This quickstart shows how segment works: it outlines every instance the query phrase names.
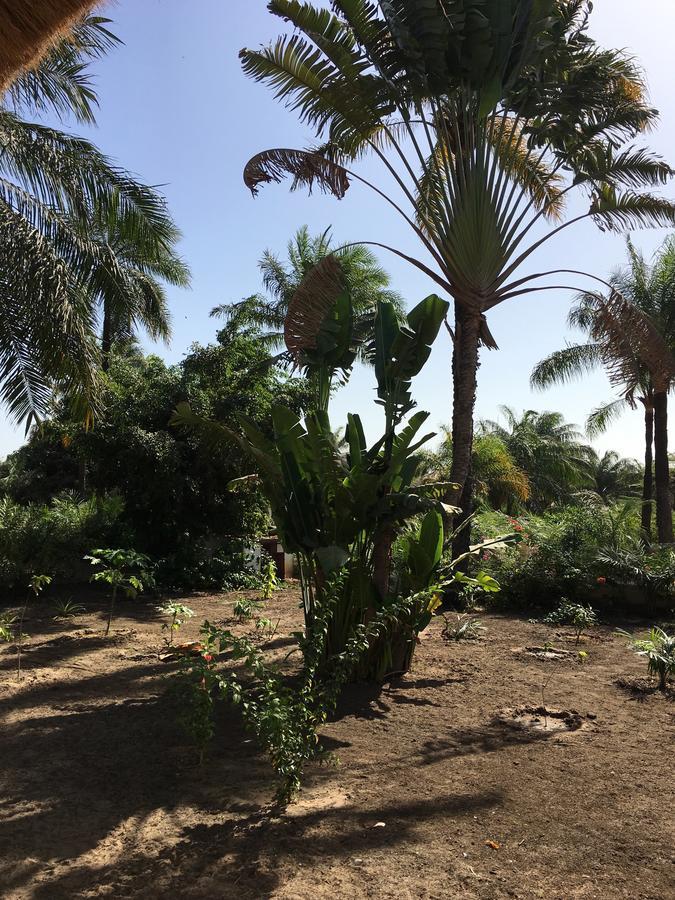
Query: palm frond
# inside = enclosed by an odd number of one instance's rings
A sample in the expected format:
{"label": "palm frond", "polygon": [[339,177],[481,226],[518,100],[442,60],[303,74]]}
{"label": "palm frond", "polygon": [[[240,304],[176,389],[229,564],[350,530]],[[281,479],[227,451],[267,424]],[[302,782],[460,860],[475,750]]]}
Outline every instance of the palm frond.
{"label": "palm frond", "polygon": [[10,86],[5,99],[17,114],[41,114],[53,112],[63,120],[73,114],[80,123],[95,124],[95,108],[98,104],[94,84],[89,71],[90,62],[103,56],[123,42],[107,27],[112,21],[101,16],[89,15],[78,22],[56,42],[49,52],[32,65],[20,72]]}
{"label": "palm frond", "polygon": [[592,371],[602,363],[601,349],[598,344],[588,343],[575,345],[568,344],[564,349],[556,351],[538,363],[533,370],[530,377],[530,385],[535,388],[544,389],[556,383],[565,383]]}
{"label": "palm frond", "polygon": [[279,183],[288,175],[293,176],[292,191],[301,186],[307,188],[310,194],[315,183],[324,193],[330,193],[342,200],[351,183],[344,168],[314,151],[277,148],[261,152],[249,160],[244,169],[244,182],[255,196],[261,183]]}

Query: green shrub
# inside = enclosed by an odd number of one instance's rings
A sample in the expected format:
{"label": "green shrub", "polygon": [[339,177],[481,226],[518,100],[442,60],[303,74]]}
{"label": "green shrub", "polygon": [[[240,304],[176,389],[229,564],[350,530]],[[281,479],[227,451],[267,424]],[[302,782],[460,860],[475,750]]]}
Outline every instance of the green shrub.
{"label": "green shrub", "polygon": [[668,675],[675,674],[675,635],[670,635],[655,625],[650,631],[647,637],[643,639],[634,639],[630,633],[619,629],[618,633],[630,639],[629,647],[639,655],[647,659],[649,673],[658,677],[660,690],[666,691]]}
{"label": "green shrub", "polygon": [[447,640],[451,640],[457,642],[464,640],[477,640],[486,629],[481,623],[481,620],[473,616],[461,615],[451,618],[443,615],[444,623],[442,631],[442,636]]}
{"label": "green shrub", "polygon": [[114,495],[81,500],[72,495],[67,494],[56,498],[48,505],[30,504],[23,505],[6,498],[0,499],[0,586],[8,590],[25,584],[34,572],[47,571],[60,581],[86,581],[86,568],[82,563],[82,557],[93,544],[105,542],[124,542],[127,530],[119,523],[123,508],[122,500]]}
{"label": "green shrub", "polygon": [[595,612],[591,606],[572,602],[568,600],[563,600],[557,609],[547,615],[542,621],[548,625],[561,625],[572,626],[575,630],[577,644],[583,631],[597,624],[597,617]]}
{"label": "green shrub", "polygon": [[542,606],[549,609],[566,598],[578,602],[586,599],[597,586],[597,577],[604,576],[604,568],[598,557],[609,542],[616,548],[631,547],[639,532],[639,523],[633,503],[623,503],[608,507],[585,497],[583,502],[537,516],[523,516],[515,520],[494,512],[477,517],[477,527],[482,538],[489,537],[509,525],[521,534],[523,540],[518,546],[492,549],[481,561],[481,566],[498,580],[502,587],[501,599],[521,607]]}

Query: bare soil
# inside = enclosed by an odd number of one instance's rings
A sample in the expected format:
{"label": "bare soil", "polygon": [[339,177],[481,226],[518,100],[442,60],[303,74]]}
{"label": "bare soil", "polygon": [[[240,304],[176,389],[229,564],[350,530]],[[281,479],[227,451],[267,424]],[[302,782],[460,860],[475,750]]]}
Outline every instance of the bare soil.
{"label": "bare soil", "polygon": [[[337,766],[310,765],[301,798],[282,813],[267,810],[275,785],[269,763],[241,727],[236,710],[220,707],[216,740],[202,768],[175,722],[175,710],[165,690],[175,665],[159,660],[164,648],[161,621],[152,604],[122,602],[109,639],[103,638],[104,608],[91,597],[87,613],[69,621],[55,621],[47,600],[28,610],[22,680],[16,680],[14,647],[0,648],[0,896],[9,900],[71,900],[75,898],[380,898],[388,900],[467,898],[629,898],[633,900],[671,900],[675,895],[673,739],[675,704],[646,678],[644,666],[606,624],[575,646],[572,636],[513,616],[481,615],[488,630],[481,641],[446,642],[436,620],[423,636],[410,674],[379,691],[361,684],[348,689],[337,718],[323,729],[324,745],[340,758]],[[264,614],[281,623],[268,648],[271,654],[287,654],[300,621],[297,589],[276,592]],[[202,619],[221,620],[231,614],[232,595],[202,596],[185,600],[198,614],[181,632],[181,640],[195,640]],[[543,659],[517,648],[541,648],[551,643],[575,652],[577,659]]]}

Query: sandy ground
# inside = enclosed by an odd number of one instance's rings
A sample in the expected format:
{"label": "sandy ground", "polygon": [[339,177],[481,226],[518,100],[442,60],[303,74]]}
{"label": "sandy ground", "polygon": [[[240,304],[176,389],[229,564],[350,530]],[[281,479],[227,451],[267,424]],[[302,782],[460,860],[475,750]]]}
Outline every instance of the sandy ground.
{"label": "sandy ground", "polygon": [[[166,691],[173,665],[161,661],[161,620],[151,603],[122,603],[109,639],[102,637],[103,609],[91,598],[86,613],[70,621],[55,621],[48,600],[29,609],[23,679],[17,681],[13,646],[0,647],[0,779],[0,894],[5,900],[79,898],[344,898],[579,898],[671,900],[675,895],[674,700],[648,688],[643,665],[612,632],[615,623],[599,626],[580,646],[589,656],[581,663],[571,635],[509,616],[481,615],[487,630],[479,642],[447,643],[438,620],[426,631],[409,675],[378,692],[363,684],[349,688],[337,718],[323,729],[324,743],[339,759],[337,766],[310,766],[301,798],[282,814],[264,814],[275,787],[269,764],[240,725],[236,711],[220,706],[216,739],[202,768],[175,723],[175,710]],[[265,613],[281,624],[268,649],[272,655],[286,653],[301,619],[296,589],[276,592]],[[180,635],[184,641],[196,637],[200,620],[227,618],[235,595],[199,596],[186,600],[197,614]],[[546,707],[576,713],[564,721],[532,713],[519,722],[512,712],[540,706],[543,683]],[[565,659],[542,659],[522,650],[549,641],[570,652]]]}

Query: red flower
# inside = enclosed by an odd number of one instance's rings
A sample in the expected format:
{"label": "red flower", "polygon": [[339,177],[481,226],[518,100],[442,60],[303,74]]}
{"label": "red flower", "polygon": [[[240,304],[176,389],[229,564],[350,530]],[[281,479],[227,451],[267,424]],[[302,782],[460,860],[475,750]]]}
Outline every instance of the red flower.
{"label": "red flower", "polygon": [[606,577],[602,576],[598,576],[596,580],[597,584],[602,585],[606,584]]}
{"label": "red flower", "polygon": [[203,659],[208,662],[211,662],[213,658],[213,657],[211,654],[207,653],[204,654],[203,655]]}

